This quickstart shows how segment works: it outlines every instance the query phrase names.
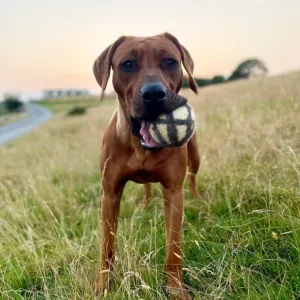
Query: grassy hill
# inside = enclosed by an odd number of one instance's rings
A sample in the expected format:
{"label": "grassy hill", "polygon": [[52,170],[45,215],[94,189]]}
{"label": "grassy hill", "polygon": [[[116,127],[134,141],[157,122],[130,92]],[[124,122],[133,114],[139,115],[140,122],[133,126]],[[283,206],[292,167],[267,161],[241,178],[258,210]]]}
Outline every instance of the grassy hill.
{"label": "grassy hill", "polygon": [[98,106],[100,104],[99,97],[98,98],[93,96],[73,96],[75,97],[56,98],[44,100],[34,101],[35,104],[38,104],[42,106],[51,110],[56,113],[64,112],[64,113],[70,110],[74,107],[83,107],[88,109],[92,107]]}
{"label": "grassy hill", "polygon": [[[300,291],[300,72],[275,77],[238,82],[201,89],[198,96],[187,90],[183,91],[196,111],[199,148],[201,152],[202,163],[198,178],[201,201],[193,199],[185,187],[185,212],[183,242],[185,282],[189,285],[194,299],[300,299]],[[115,100],[110,99],[90,109],[86,115],[68,118],[61,107],[55,118],[14,143],[0,149],[0,299],[92,299],[92,283],[98,263],[101,239],[98,227],[100,200],[99,154],[103,132],[116,105]],[[142,186],[130,182],[126,187],[121,205],[121,212],[117,243],[117,257],[114,274],[115,284],[107,299],[164,299],[165,271],[165,238],[161,191],[156,184],[154,197],[146,211],[141,207]]]}

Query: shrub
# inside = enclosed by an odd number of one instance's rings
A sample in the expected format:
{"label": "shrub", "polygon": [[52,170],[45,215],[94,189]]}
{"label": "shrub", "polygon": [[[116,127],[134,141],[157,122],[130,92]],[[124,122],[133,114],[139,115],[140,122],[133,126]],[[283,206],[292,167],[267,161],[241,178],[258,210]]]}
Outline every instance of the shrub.
{"label": "shrub", "polygon": [[[196,82],[198,87],[204,87],[209,85],[222,83],[226,82],[226,80],[224,76],[220,75],[217,75],[212,78],[213,79],[205,78],[194,78]],[[183,78],[182,87],[184,88],[188,88],[189,86],[188,78],[185,75]]]}
{"label": "shrub", "polygon": [[223,77],[225,76],[219,75],[217,75],[213,77],[211,81],[211,84],[218,84],[223,83],[227,80]]}
{"label": "shrub", "polygon": [[201,87],[207,86],[211,84],[211,80],[208,78],[195,78],[195,80],[198,86]]}
{"label": "shrub", "polygon": [[[198,87],[203,87],[209,85],[211,82],[211,80],[206,78],[194,78],[196,82]],[[187,77],[185,75],[183,78],[182,87],[184,88],[188,88],[189,86],[189,81]]]}
{"label": "shrub", "polygon": [[4,103],[5,108],[8,112],[12,112],[19,111],[23,108],[23,102],[21,101],[16,97],[12,96],[9,96],[5,98]]}
{"label": "shrub", "polygon": [[82,115],[86,113],[86,108],[84,107],[77,106],[75,107],[74,107],[70,110],[68,111],[67,115],[70,116],[78,115]]}

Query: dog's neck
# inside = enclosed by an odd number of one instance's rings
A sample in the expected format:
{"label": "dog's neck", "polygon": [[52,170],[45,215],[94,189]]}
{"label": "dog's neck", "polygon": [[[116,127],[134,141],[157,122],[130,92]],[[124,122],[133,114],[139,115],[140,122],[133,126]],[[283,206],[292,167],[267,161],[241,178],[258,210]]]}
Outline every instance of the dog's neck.
{"label": "dog's neck", "polygon": [[117,134],[118,138],[123,142],[121,143],[128,143],[129,139],[130,139],[131,131],[130,126],[129,119],[127,116],[124,105],[121,104],[119,100],[118,102],[118,105],[116,110],[117,116],[117,125],[116,123]]}

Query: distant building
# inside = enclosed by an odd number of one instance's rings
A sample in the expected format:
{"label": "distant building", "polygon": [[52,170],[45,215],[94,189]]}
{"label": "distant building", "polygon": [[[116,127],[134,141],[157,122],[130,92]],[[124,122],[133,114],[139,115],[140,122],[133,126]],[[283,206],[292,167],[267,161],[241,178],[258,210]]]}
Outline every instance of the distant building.
{"label": "distant building", "polygon": [[266,70],[262,68],[259,66],[254,66],[251,68],[250,69],[249,73],[248,78],[261,77],[265,77],[267,74]]}
{"label": "distant building", "polygon": [[74,96],[85,96],[89,95],[89,94],[88,90],[84,89],[50,89],[48,90],[44,90],[43,93],[43,99],[45,100],[53,98],[71,97]]}

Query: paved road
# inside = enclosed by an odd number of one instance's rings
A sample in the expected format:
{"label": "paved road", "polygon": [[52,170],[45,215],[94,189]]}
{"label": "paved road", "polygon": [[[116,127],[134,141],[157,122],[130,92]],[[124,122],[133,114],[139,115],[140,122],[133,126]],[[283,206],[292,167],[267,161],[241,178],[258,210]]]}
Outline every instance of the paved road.
{"label": "paved road", "polygon": [[52,116],[52,112],[40,106],[30,103],[25,104],[25,105],[29,115],[28,117],[1,127],[0,128],[0,146],[5,144],[16,139],[21,136],[29,132],[34,128],[50,119]]}

